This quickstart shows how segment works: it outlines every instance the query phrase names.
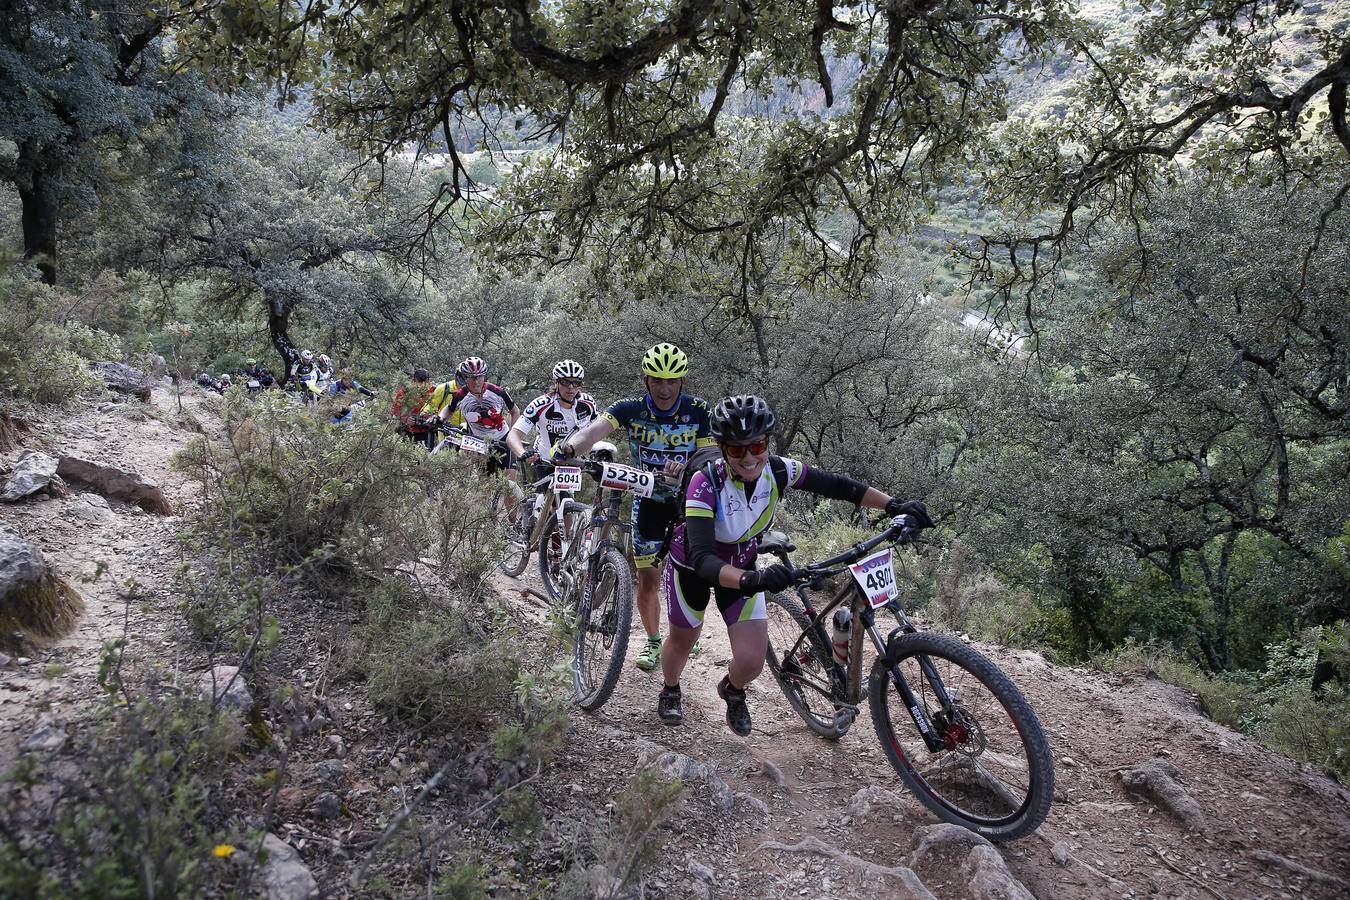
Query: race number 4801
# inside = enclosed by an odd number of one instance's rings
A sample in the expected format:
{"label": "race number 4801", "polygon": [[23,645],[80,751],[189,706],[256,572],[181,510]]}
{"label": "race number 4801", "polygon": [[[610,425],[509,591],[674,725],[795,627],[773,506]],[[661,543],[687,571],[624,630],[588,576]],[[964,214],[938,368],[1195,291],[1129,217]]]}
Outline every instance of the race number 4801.
{"label": "race number 4801", "polygon": [[875,608],[884,605],[897,595],[897,590],[891,549],[887,548],[862,559],[849,566],[851,575],[865,593],[871,606]]}

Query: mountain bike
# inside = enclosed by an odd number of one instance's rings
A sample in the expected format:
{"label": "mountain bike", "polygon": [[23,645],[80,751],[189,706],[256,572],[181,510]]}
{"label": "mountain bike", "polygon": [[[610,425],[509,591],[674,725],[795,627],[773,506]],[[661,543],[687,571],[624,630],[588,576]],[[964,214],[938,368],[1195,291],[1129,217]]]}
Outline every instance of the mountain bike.
{"label": "mountain bike", "polygon": [[[919,800],[943,820],[971,829],[992,840],[1010,840],[1035,830],[1048,816],[1054,789],[1053,758],[1039,721],[1025,697],[987,657],[952,637],[919,631],[900,605],[891,547],[911,543],[918,531],[913,517],[899,516],[879,535],[820,562],[793,570],[797,599],[786,593],[768,596],[769,639],[768,666],[795,711],[816,734],[835,741],[844,735],[858,714],[865,689],[873,725],[887,758]],[[794,546],[782,532],[769,532],[760,541],[759,552],[775,554],[788,566]],[[810,591],[824,591],[832,578],[848,575],[823,608],[816,610]],[[867,682],[863,682],[864,631],[876,651]],[[883,637],[883,614],[897,623]],[[825,634],[828,621],[835,634]]]}
{"label": "mountain bike", "polygon": [[[531,554],[538,548],[540,574],[549,600],[556,603],[559,599],[557,568],[561,558],[562,536],[566,529],[567,516],[559,499],[573,497],[581,488],[579,471],[564,483],[557,483],[552,465],[536,455],[531,463],[544,475],[530,483],[526,477],[527,487],[534,495],[531,501],[523,505],[522,515],[516,517],[509,527],[507,556],[499,566],[503,572],[514,577],[520,575],[527,566]],[[588,456],[598,461],[613,461],[616,451],[613,444],[601,440]],[[521,459],[518,464],[523,475],[528,461]]]}
{"label": "mountain bike", "polygon": [[607,701],[618,681],[625,660],[633,609],[634,577],[630,561],[632,553],[631,525],[620,512],[625,491],[648,497],[656,486],[656,474],[608,461],[585,459],[554,467],[554,475],[571,492],[579,488],[582,473],[596,481],[596,497],[588,504],[568,497],[561,501],[562,538],[555,571],[561,607],[574,611],[576,621],[572,663],[574,699],[581,708],[595,711]]}

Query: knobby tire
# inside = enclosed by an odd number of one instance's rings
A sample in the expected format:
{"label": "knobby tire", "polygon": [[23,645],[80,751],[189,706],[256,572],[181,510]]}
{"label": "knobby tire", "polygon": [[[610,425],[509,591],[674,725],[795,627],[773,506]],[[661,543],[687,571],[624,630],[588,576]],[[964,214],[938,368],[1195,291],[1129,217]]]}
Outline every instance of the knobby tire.
{"label": "knobby tire", "polygon": [[[766,595],[768,623],[768,651],[766,663],[790,704],[812,731],[828,740],[837,740],[847,732],[849,726],[836,724],[836,708],[831,698],[793,675],[794,668],[823,684],[831,684],[832,655],[809,620],[800,602],[787,593]],[[784,660],[784,655],[795,643],[802,632],[806,632],[806,638],[792,660]]]}
{"label": "knobby tire", "polygon": [[561,597],[559,570],[562,560],[562,539],[555,516],[550,516],[545,522],[541,531],[538,548],[538,564],[540,576],[545,592],[552,602],[557,603]]}
{"label": "knobby tire", "polygon": [[1053,757],[1040,724],[1027,699],[989,659],[963,643],[945,635],[917,633],[900,636],[892,642],[890,654],[930,719],[942,710],[935,691],[919,664],[925,658],[932,663],[965,721],[944,730],[940,717],[932,722],[939,734],[950,734],[956,748],[933,753],[925,744],[894,683],[885,659],[877,658],[870,673],[869,700],[876,733],[889,760],[918,799],[943,820],[972,830],[995,842],[1010,840],[1034,831],[1048,816],[1054,793]]}
{"label": "knobby tire", "polygon": [[575,700],[582,709],[592,711],[600,708],[608,699],[618,682],[625,660],[633,607],[634,587],[631,571],[623,554],[613,547],[606,547],[595,570],[593,579],[582,596],[578,610],[573,660],[573,679]]}

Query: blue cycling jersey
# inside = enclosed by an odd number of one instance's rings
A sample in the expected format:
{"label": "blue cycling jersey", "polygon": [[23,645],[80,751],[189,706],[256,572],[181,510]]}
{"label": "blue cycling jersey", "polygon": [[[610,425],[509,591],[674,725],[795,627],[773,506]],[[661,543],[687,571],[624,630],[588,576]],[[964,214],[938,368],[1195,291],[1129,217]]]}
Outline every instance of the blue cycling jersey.
{"label": "blue cycling jersey", "polygon": [[[684,463],[697,447],[712,445],[708,405],[703,399],[683,393],[670,410],[661,411],[656,408],[649,395],[622,399],[610,405],[602,415],[617,429],[627,429],[632,460],[642,469],[659,471],[669,459]],[[658,481],[654,498],[661,499],[670,497],[674,490]]]}

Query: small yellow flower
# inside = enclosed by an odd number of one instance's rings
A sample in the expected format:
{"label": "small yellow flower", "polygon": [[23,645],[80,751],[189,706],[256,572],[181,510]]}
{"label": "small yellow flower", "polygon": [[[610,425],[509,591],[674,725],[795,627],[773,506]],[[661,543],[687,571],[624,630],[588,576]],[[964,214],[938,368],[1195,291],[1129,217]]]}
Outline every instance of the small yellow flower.
{"label": "small yellow flower", "polygon": [[220,858],[227,858],[234,854],[237,848],[227,844],[220,844],[215,846],[213,852],[215,857]]}

